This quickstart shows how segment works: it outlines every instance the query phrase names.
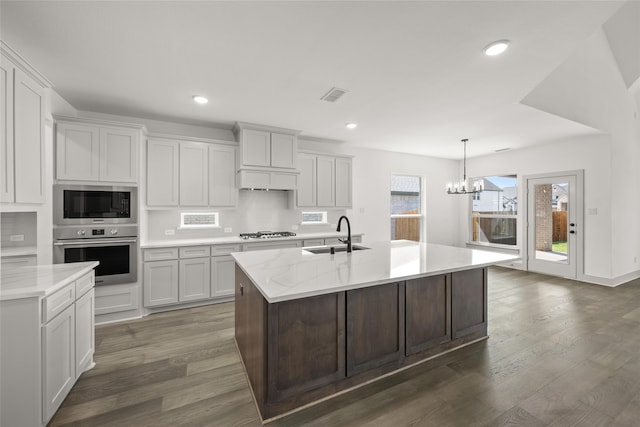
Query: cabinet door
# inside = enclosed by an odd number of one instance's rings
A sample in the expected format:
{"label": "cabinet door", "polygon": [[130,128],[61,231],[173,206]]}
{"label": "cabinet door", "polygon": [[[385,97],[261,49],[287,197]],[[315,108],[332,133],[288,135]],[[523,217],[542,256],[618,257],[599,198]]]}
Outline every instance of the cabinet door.
{"label": "cabinet door", "polygon": [[42,203],[44,199],[44,173],[45,169],[44,158],[44,111],[43,88],[30,79],[25,73],[16,68],[14,72],[14,113],[13,117],[14,145],[14,169],[15,203]]}
{"label": "cabinet door", "polygon": [[209,147],[209,205],[219,207],[236,206],[238,191],[236,185],[236,172],[235,147],[213,145]]}
{"label": "cabinet door", "polygon": [[183,302],[197,300],[205,299],[210,297],[210,289],[211,285],[210,276],[210,258],[193,258],[191,259],[184,259],[180,260],[179,273],[179,301]]}
{"label": "cabinet door", "polygon": [[336,158],[335,163],[335,203],[336,207],[352,207],[352,159],[348,158]]}
{"label": "cabinet door", "polygon": [[0,64],[0,148],[1,163],[0,180],[0,202],[14,202],[14,165],[13,122],[13,65],[2,57]]}
{"label": "cabinet door", "polygon": [[211,297],[233,296],[234,292],[235,274],[235,260],[230,256],[211,257]]}
{"label": "cabinet door", "polygon": [[208,206],[208,166],[209,156],[207,144],[197,143],[180,143],[180,163],[179,198],[181,206]]}
{"label": "cabinet door", "polygon": [[449,274],[420,278],[406,281],[405,285],[406,317],[406,355],[410,355],[450,341],[451,337],[451,280]]}
{"label": "cabinet door", "polygon": [[76,301],[75,306],[75,378],[77,378],[85,371],[92,367],[95,344],[94,334],[95,310],[95,294],[93,288]]}
{"label": "cabinet door", "polygon": [[404,332],[405,316],[404,284],[400,283],[387,284],[354,290],[347,292],[346,324],[347,328],[346,350],[347,374],[349,376],[387,364],[393,364],[400,366],[404,360],[405,330]]}
{"label": "cabinet door", "polygon": [[43,377],[44,396],[43,417],[45,421],[49,420],[61,404],[75,382],[75,308],[72,304],[43,327],[43,335],[44,347],[43,364],[44,368]]}
{"label": "cabinet door", "polygon": [[242,145],[242,164],[252,166],[262,166],[266,167],[270,166],[271,160],[271,132],[248,129],[244,129],[242,132],[241,147]]}
{"label": "cabinet door", "polygon": [[324,207],[335,206],[335,158],[326,156],[317,156],[317,205]]}
{"label": "cabinet door", "polygon": [[297,206],[302,207],[311,207],[316,206],[317,202],[316,195],[316,156],[314,155],[303,153],[299,155],[298,164],[300,172],[298,184],[298,188],[296,192],[296,196]]}
{"label": "cabinet door", "polygon": [[341,292],[335,294],[323,295],[268,305],[268,353],[267,358],[268,401],[275,402],[340,380],[345,378],[345,293]]}
{"label": "cabinet door", "polygon": [[99,179],[99,127],[67,123],[59,123],[57,127],[56,150],[56,178],[59,180],[72,180],[95,181]]}
{"label": "cabinet door", "polygon": [[165,261],[143,262],[143,275],[144,307],[150,307],[169,304],[178,302],[178,260]]}
{"label": "cabinet door", "polygon": [[480,269],[469,270],[452,273],[452,340],[473,334],[478,333],[485,337],[487,333],[487,303],[486,268],[478,268]]}
{"label": "cabinet door", "polygon": [[138,132],[130,129],[104,128],[100,128],[100,180],[106,181],[136,183],[138,180]]}
{"label": "cabinet door", "polygon": [[297,161],[297,137],[294,135],[275,133],[271,133],[271,145],[270,162],[272,167],[290,168],[295,169]]}
{"label": "cabinet door", "polygon": [[179,179],[179,145],[177,141],[157,140],[149,140],[147,147],[147,206],[178,206]]}

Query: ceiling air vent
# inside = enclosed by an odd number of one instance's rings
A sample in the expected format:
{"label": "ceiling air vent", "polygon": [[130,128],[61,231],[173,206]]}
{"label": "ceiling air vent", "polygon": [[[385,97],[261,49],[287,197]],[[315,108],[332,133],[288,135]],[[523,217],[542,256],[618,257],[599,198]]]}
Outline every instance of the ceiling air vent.
{"label": "ceiling air vent", "polygon": [[334,87],[330,90],[323,96],[320,99],[329,102],[334,103],[339,100],[342,96],[348,92],[347,90],[342,89]]}

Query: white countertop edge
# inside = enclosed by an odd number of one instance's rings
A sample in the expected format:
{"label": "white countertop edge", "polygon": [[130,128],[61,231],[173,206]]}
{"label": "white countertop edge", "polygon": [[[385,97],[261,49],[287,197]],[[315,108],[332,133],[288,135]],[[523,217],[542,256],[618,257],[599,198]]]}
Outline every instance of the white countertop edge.
{"label": "white countertop edge", "polygon": [[[72,263],[3,268],[2,276],[12,276],[14,280],[24,281],[26,286],[3,290],[0,283],[0,301],[12,300],[26,298],[42,298],[52,294],[59,290],[71,282],[80,278],[98,266],[100,262],[94,261],[89,261],[85,262]],[[28,286],[27,282],[36,281],[38,277],[38,272],[45,276],[44,281],[49,281],[46,287],[40,287],[34,288]],[[52,273],[42,271],[47,269],[56,270],[56,266],[60,266],[61,271],[70,271],[63,277],[54,278]]]}
{"label": "white countertop edge", "polygon": [[[193,246],[204,245],[233,244],[263,243],[284,241],[307,240],[322,238],[330,238],[345,237],[346,233],[336,232],[318,232],[316,233],[300,233],[295,236],[266,239],[242,239],[238,236],[221,237],[196,239],[182,239],[161,241],[155,240],[141,242],[140,247],[142,249],[164,248],[171,247]],[[365,233],[352,233],[352,237],[357,236],[363,236]]]}
{"label": "white countertop edge", "polygon": [[[374,286],[433,276],[448,273],[477,269],[499,264],[501,263],[486,263],[470,266],[453,268],[449,268],[431,272],[400,277],[382,279],[378,280],[349,285],[341,285],[330,288],[324,288],[320,290],[301,292],[293,296],[289,295],[270,297],[266,296],[264,291],[253,277],[240,265],[240,267],[260,292],[268,303],[276,303],[305,298],[358,289]],[[503,262],[513,262],[515,259],[510,259]]]}
{"label": "white countertop edge", "polygon": [[[242,264],[242,259],[238,263],[238,257],[242,258],[251,253],[250,257],[267,256],[269,252],[274,253],[280,252],[283,256],[290,252],[293,256],[297,256],[297,251],[303,250],[301,248],[291,249],[276,249],[269,251],[261,251],[257,253],[246,252],[232,253],[235,261],[260,292],[268,303],[275,303],[357,289],[384,284],[397,282],[448,273],[484,268],[493,265],[498,265],[520,259],[520,256],[487,251],[435,244],[425,244],[433,250],[448,248],[457,252],[463,251],[471,253],[476,252],[491,252],[494,259],[484,262],[477,262],[461,265],[455,262],[447,262],[444,266],[433,269],[412,274],[380,277],[372,280],[366,280],[345,284],[327,285],[323,284],[319,289],[294,290],[286,289],[284,295],[262,287],[262,280],[267,280],[266,284],[269,286],[270,277],[257,277],[250,273],[251,265],[246,269]],[[406,244],[426,245],[405,241],[390,242],[390,246],[399,247]],[[364,246],[371,247],[372,252],[376,250],[380,242],[375,242]],[[356,252],[350,255],[342,253],[335,256],[358,256],[367,254]],[[327,259],[328,263],[334,262]],[[317,256],[328,256],[325,254]]]}
{"label": "white countertop edge", "polygon": [[25,246],[23,247],[4,247],[0,249],[0,257],[6,258],[6,257],[29,256],[34,255],[32,256],[37,256],[37,246]]}

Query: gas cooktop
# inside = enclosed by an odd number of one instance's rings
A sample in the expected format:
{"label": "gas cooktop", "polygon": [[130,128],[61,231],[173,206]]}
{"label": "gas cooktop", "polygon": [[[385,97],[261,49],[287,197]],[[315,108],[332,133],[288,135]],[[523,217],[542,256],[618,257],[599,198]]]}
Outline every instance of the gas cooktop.
{"label": "gas cooktop", "polygon": [[268,239],[286,237],[291,237],[296,235],[295,233],[286,231],[273,232],[271,231],[260,231],[253,233],[240,233],[239,237],[245,240],[252,239]]}

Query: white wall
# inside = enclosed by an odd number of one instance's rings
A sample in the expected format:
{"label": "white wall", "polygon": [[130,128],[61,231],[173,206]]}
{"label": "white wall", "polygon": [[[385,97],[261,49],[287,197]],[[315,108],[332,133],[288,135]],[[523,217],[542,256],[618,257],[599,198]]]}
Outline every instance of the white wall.
{"label": "white wall", "polygon": [[[510,174],[518,174],[518,201],[527,200],[523,180],[523,175],[560,172],[575,170],[584,170],[584,203],[585,213],[597,208],[597,215],[585,215],[584,233],[585,275],[608,279],[612,277],[612,259],[611,220],[612,216],[611,197],[611,156],[610,139],[606,134],[587,137],[517,150],[498,153],[492,155],[469,159],[467,163],[468,176],[480,176]],[[520,249],[525,231],[525,220],[524,203],[519,203],[518,222],[518,238]],[[462,218],[459,226],[468,230],[468,218]],[[466,242],[466,236],[463,234],[459,244]]]}

